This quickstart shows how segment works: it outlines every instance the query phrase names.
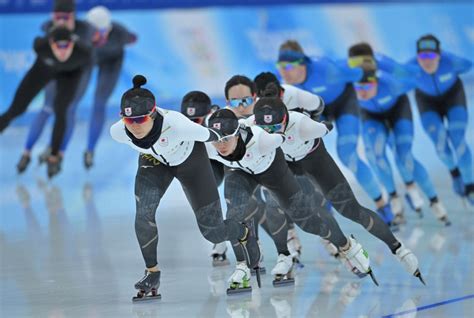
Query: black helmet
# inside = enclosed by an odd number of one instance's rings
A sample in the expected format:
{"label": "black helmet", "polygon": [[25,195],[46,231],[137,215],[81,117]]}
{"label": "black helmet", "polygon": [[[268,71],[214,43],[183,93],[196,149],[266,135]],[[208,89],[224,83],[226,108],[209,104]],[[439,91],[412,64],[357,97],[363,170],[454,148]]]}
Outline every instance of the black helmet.
{"label": "black helmet", "polygon": [[234,113],[230,110],[226,109],[219,109],[211,115],[208,121],[208,127],[219,131],[222,136],[237,135],[239,128],[239,123],[238,119]]}
{"label": "black helmet", "polygon": [[121,115],[125,117],[132,117],[143,116],[152,113],[155,109],[155,98],[153,94],[147,89],[140,87],[148,82],[145,77],[141,75],[136,75],[133,79],[133,88],[129,89],[122,95],[121,102]]}
{"label": "black helmet", "polygon": [[283,123],[284,125],[288,120],[289,113],[286,106],[279,97],[263,97],[258,100],[254,108],[255,122],[258,125],[262,126],[279,124]]}
{"label": "black helmet", "polygon": [[182,113],[189,118],[192,119],[205,116],[211,111],[211,100],[209,96],[205,93],[201,91],[191,91],[184,96],[181,103],[181,113]]}
{"label": "black helmet", "polygon": [[280,96],[279,95],[283,90],[277,77],[273,73],[269,72],[262,72],[255,77],[254,80],[257,90],[257,96],[260,97],[268,96],[270,94],[268,93],[267,89],[270,83],[274,84],[277,90],[277,96]]}
{"label": "black helmet", "polygon": [[438,53],[440,53],[440,42],[435,36],[431,34],[428,34],[421,37],[417,40],[417,53],[425,51],[430,51]]}

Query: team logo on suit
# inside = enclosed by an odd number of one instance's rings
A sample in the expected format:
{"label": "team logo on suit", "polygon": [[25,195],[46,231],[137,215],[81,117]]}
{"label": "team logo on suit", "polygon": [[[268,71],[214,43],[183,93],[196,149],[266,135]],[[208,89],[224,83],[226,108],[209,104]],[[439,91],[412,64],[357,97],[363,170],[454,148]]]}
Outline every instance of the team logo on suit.
{"label": "team logo on suit", "polygon": [[168,138],[166,137],[160,137],[158,143],[159,141],[159,145],[164,147],[168,146]]}
{"label": "team logo on suit", "polygon": [[264,115],[264,119],[263,117],[265,123],[269,124],[271,123],[273,119],[272,115]]}

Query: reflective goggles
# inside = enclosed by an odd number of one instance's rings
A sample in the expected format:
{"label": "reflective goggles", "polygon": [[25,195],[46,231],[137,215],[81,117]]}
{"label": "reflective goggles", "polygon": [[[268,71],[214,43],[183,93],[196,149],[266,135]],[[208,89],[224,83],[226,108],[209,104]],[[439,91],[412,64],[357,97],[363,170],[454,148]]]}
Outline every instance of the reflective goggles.
{"label": "reflective goggles", "polygon": [[230,107],[234,107],[232,108],[238,107],[241,105],[245,108],[253,104],[254,100],[255,99],[251,96],[246,96],[248,97],[240,98],[230,99],[229,102]]}
{"label": "reflective goggles", "polygon": [[212,141],[211,143],[216,144],[225,144],[231,141],[238,133],[240,129],[240,125],[233,133],[224,137],[223,137],[216,141]]}
{"label": "reflective goggles", "polygon": [[55,21],[59,21],[63,20],[64,21],[68,21],[73,18],[73,13],[63,12],[53,12],[53,20]]}
{"label": "reflective goggles", "polygon": [[440,55],[436,52],[430,51],[422,51],[423,52],[419,52],[417,55],[419,59],[434,59]]}
{"label": "reflective goggles", "polygon": [[149,113],[145,115],[137,116],[132,116],[128,117],[126,116],[122,116],[122,119],[125,124],[127,124],[131,125],[135,123],[136,124],[143,124],[151,120],[156,108],[152,108],[154,109]]}
{"label": "reflective goggles", "polygon": [[283,126],[284,128],[284,122],[270,125],[257,125],[260,127],[266,131],[266,132],[270,133],[274,133],[278,131],[282,130]]}
{"label": "reflective goggles", "polygon": [[55,48],[61,49],[65,49],[69,48],[72,44],[74,42],[65,40],[60,40],[52,43],[57,47]]}
{"label": "reflective goggles", "polygon": [[276,62],[276,67],[280,69],[282,69],[286,71],[289,71],[299,66],[304,64],[304,59],[300,59],[292,62],[286,61],[281,61],[277,63]]}
{"label": "reflective goggles", "polygon": [[353,68],[358,67],[365,63],[372,65],[375,67],[376,67],[376,63],[373,57],[369,55],[365,55],[363,56],[357,56],[351,57],[348,59],[348,63],[349,67]]}
{"label": "reflective goggles", "polygon": [[360,82],[356,82],[355,84],[354,82],[354,87],[356,91],[366,91],[370,90],[375,87],[376,83],[374,82],[368,82],[364,83]]}

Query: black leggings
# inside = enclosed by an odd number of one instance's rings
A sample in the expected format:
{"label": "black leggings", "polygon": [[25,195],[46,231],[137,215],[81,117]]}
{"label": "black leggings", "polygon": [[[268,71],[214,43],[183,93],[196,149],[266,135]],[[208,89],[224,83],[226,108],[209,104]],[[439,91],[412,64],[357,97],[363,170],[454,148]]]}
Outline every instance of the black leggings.
{"label": "black leggings", "polygon": [[13,101],[4,116],[10,121],[22,114],[26,110],[33,99],[51,80],[55,79],[57,83],[57,93],[55,97],[53,107],[55,115],[55,120],[51,142],[52,150],[52,155],[57,155],[66,130],[66,120],[67,110],[73,99],[80,80],[81,75],[83,70],[80,68],[74,71],[62,72],[56,72],[50,67],[45,64],[38,58],[22,80],[16,91]]}
{"label": "black leggings", "polygon": [[213,243],[219,243],[226,240],[235,241],[245,236],[245,227],[241,224],[234,220],[223,220],[220,202],[213,172],[203,143],[196,142],[190,156],[180,165],[171,167],[163,164],[150,155],[139,154],[139,164],[135,182],[136,213],[135,224],[135,229],[137,237],[147,268],[155,266],[157,262],[158,229],[155,220],[156,211],[162,197],[175,177],[179,180],[186,196],[194,212],[200,231],[205,238]]}
{"label": "black leggings", "polygon": [[394,236],[387,225],[383,221],[378,214],[360,205],[355,196],[349,184],[337,165],[327,151],[321,138],[319,144],[315,150],[298,162],[304,169],[317,183],[322,191],[325,198],[330,201],[334,208],[343,216],[361,225],[374,236],[385,242],[392,251],[399,246],[399,242]]}
{"label": "black leggings", "polygon": [[[277,200],[281,208],[277,213],[265,215],[267,219],[272,218],[271,222],[276,229],[285,226],[286,222],[286,218],[285,213],[287,213],[295,223],[305,231],[314,234],[318,235],[330,241],[339,248],[347,244],[347,240],[332,215],[319,205],[314,205],[313,199],[305,196],[298,183],[295,177],[288,167],[281,149],[278,149],[274,160],[271,166],[263,173],[251,175],[241,170],[230,170],[225,179],[225,197],[227,204],[227,219],[233,219],[237,221],[242,221],[253,217],[257,210],[257,206],[254,200],[249,200],[258,185],[265,187]],[[286,234],[283,242],[275,242],[279,251],[283,249],[287,251],[286,242]],[[236,255],[237,261],[244,261],[243,255],[239,255],[239,249],[233,244]]]}

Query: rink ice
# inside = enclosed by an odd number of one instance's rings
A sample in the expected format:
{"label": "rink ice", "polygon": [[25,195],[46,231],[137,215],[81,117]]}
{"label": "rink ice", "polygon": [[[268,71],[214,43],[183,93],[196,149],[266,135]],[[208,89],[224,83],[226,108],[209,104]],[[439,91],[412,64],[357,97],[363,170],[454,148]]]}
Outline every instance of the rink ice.
{"label": "rink ice", "polygon": [[[427,166],[435,182],[441,198],[447,207],[453,224],[446,228],[436,221],[426,204],[422,220],[406,207],[408,224],[395,234],[418,256],[427,287],[410,276],[383,243],[372,237],[358,225],[336,215],[345,234],[353,234],[369,253],[373,270],[380,284],[376,287],[368,277],[360,280],[327,254],[318,238],[299,231],[303,247],[302,261],[305,267],[297,272],[295,287],[273,288],[271,274],[262,275],[263,287],[258,289],[253,278],[253,293],[246,295],[226,296],[227,279],[233,271],[234,257],[229,255],[232,266],[212,269],[210,255],[211,245],[200,234],[192,212],[179,185],[174,182],[163,199],[157,213],[159,232],[158,256],[162,274],[160,291],[162,300],[132,305],[133,285],[143,274],[144,266],[134,231],[134,205],[133,186],[138,154],[125,146],[114,143],[105,131],[99,144],[94,169],[86,173],[82,165],[82,152],[85,146],[86,125],[80,123],[65,159],[62,174],[50,182],[46,178],[45,167],[37,167],[37,156],[47,142],[48,130],[35,151],[33,161],[24,175],[17,177],[15,168],[26,133],[25,127],[13,127],[0,136],[0,247],[1,251],[0,290],[0,317],[293,317],[377,317],[406,312],[394,317],[465,317],[474,311],[474,297],[452,302],[448,301],[474,295],[474,267],[473,263],[474,209],[466,207],[452,192],[448,174],[436,157],[430,143],[418,134],[415,154],[419,159],[431,159]],[[275,263],[277,256],[268,235],[260,230],[268,274]],[[371,207],[371,202],[348,174],[354,189],[363,203]],[[328,148],[334,153],[334,136],[328,136]]]}

